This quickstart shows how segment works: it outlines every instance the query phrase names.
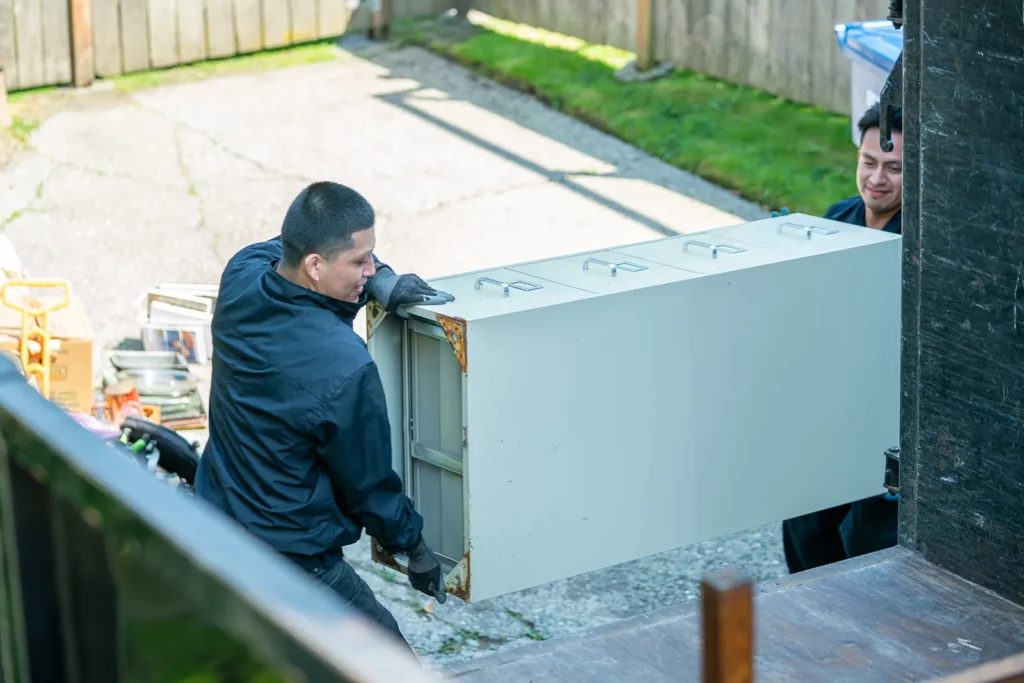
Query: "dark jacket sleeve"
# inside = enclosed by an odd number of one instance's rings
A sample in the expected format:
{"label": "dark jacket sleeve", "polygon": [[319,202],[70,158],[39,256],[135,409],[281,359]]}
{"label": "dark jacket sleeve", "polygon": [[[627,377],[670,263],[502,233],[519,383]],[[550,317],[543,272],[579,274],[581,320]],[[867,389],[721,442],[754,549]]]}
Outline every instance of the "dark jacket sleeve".
{"label": "dark jacket sleeve", "polygon": [[[374,262],[375,268],[377,272],[381,271],[383,269],[392,270],[390,266],[379,259],[375,254],[371,254]],[[376,278],[376,272],[374,276]]]}
{"label": "dark jacket sleeve", "polygon": [[403,493],[402,482],[392,466],[391,435],[382,385],[375,363],[367,363],[348,378],[325,405],[321,417],[321,454],[330,469],[339,506],[386,549],[393,552],[411,549],[420,541],[423,520]]}

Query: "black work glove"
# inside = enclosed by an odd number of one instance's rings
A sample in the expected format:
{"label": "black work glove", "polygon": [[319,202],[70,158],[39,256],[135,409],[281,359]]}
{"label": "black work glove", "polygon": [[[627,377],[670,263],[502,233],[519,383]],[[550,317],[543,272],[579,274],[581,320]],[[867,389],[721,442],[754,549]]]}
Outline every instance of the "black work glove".
{"label": "black work glove", "polygon": [[394,313],[402,306],[414,304],[425,305],[437,305],[454,301],[454,297],[448,293],[437,290],[432,287],[415,274],[398,275],[389,267],[385,266],[380,268],[367,283],[368,293],[375,299],[390,313]]}
{"label": "black work glove", "polygon": [[408,573],[409,581],[413,588],[436,599],[443,604],[446,600],[446,590],[441,574],[441,569],[439,561],[434,553],[421,538],[420,542],[411,550],[407,552],[408,562]]}

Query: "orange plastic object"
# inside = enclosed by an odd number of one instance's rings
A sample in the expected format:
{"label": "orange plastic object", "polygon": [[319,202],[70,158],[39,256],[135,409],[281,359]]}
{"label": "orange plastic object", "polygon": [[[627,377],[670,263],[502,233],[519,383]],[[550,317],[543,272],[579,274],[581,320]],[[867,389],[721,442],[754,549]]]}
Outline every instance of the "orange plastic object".
{"label": "orange plastic object", "polygon": [[[54,279],[42,279],[38,280],[11,280],[3,283],[0,287],[0,299],[8,307],[22,313],[22,325],[20,345],[20,354],[25,375],[36,375],[39,379],[42,394],[48,399],[50,398],[51,363],[50,344],[50,314],[68,306],[71,301],[71,287],[68,281]],[[25,303],[8,300],[8,291],[17,287],[36,289],[47,288],[63,289],[63,300],[45,306],[35,299]],[[41,362],[30,362],[29,342],[34,340],[41,345]]]}

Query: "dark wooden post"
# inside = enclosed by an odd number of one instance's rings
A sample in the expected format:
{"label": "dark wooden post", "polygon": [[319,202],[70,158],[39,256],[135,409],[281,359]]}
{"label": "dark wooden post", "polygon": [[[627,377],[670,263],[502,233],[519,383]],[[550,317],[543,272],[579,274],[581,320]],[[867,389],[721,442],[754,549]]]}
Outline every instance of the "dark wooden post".
{"label": "dark wooden post", "polygon": [[638,71],[645,71],[653,67],[653,50],[652,39],[653,13],[652,0],[637,0],[637,21],[636,52],[637,56],[636,67]]}
{"label": "dark wooden post", "polygon": [[750,580],[730,570],[723,570],[707,574],[702,581],[703,663],[703,683],[752,683],[754,679],[754,654],[753,585]]}
{"label": "dark wooden post", "polygon": [[92,0],[70,0],[71,43],[73,83],[75,87],[87,87],[95,81],[95,68],[93,30],[93,13]]}

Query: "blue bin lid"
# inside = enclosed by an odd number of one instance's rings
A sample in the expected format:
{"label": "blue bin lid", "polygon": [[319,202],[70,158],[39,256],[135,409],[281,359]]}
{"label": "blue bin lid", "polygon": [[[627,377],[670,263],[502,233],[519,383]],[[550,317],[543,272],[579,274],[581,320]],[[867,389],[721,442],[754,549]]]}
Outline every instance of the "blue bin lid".
{"label": "blue bin lid", "polygon": [[879,20],[875,21],[855,22],[835,25],[834,29],[839,47],[843,52],[861,59],[887,72],[891,71],[902,50],[903,44],[902,30],[896,30],[890,21]]}

